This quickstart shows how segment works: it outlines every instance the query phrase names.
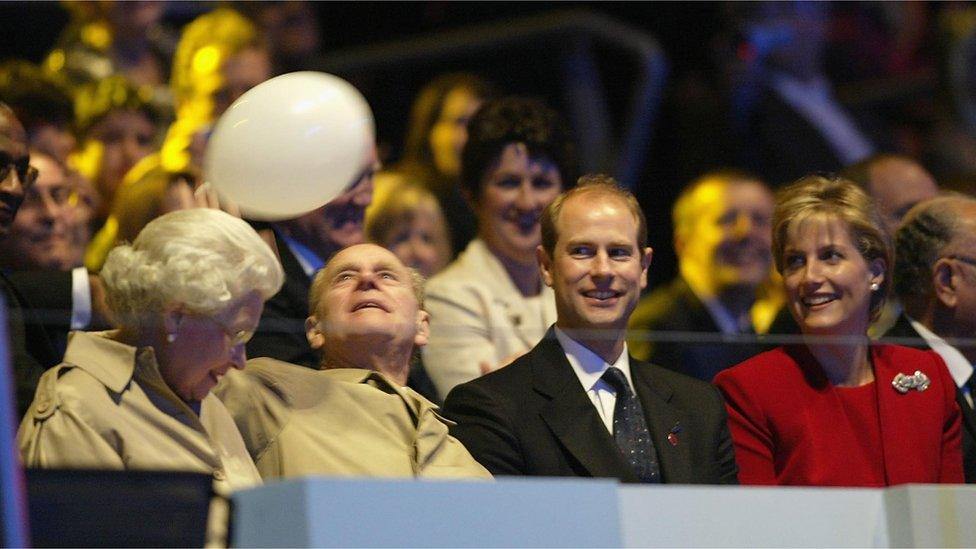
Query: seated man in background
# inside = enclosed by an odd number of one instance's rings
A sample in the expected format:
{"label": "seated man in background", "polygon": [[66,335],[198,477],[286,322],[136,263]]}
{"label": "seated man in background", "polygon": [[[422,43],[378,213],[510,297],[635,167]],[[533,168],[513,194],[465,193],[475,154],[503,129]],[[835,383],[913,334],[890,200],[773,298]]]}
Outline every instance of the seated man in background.
{"label": "seated man in background", "polygon": [[311,315],[307,320],[307,337],[312,347],[322,353],[319,371],[266,358],[251,359],[246,370],[227,375],[216,391],[231,412],[263,479],[319,474],[353,476],[491,478],[488,473],[448,431],[448,422],[435,412],[437,407],[406,386],[411,361],[428,337],[428,314],[422,308],[423,279],[387,250],[374,244],[353,245],[336,254],[314,278],[310,296]]}
{"label": "seated man in background", "polygon": [[609,177],[597,175],[581,177],[579,186],[555,199],[541,215],[542,236],[537,255],[545,284],[554,290],[558,317],[555,324],[533,349],[504,368],[455,387],[445,400],[445,415],[458,423],[450,430],[493,475],[608,477],[628,482],[696,484],[735,484],[737,471],[722,398],[713,386],[630,357],[625,339],[627,322],[646,284],[652,251],[648,246],[646,222],[637,200]]}
{"label": "seated man in background", "polygon": [[894,287],[904,309],[894,326],[885,334],[884,338],[903,338],[893,343],[929,348],[939,354],[944,361],[957,387],[956,400],[963,417],[962,443],[965,479],[967,483],[976,483],[976,413],[973,402],[976,379],[973,366],[976,361],[976,260],[976,199],[960,195],[950,195],[927,200],[910,210],[895,235],[896,258],[894,272]]}
{"label": "seated man in background", "polygon": [[86,236],[91,234],[87,213],[77,211],[85,208],[73,183],[70,173],[63,163],[44,153],[32,150],[30,154],[31,163],[38,171],[37,181],[26,191],[24,199],[10,228],[9,238],[0,242],[0,266],[11,270],[24,271],[66,271],[83,265]]}
{"label": "seated man in background", "polygon": [[[892,241],[902,219],[910,209],[921,202],[937,196],[939,189],[934,177],[921,165],[910,157],[886,153],[871,156],[844,169],[840,175],[853,181],[863,188],[874,201],[886,232]],[[895,324],[903,309],[898,296],[892,295],[886,302],[878,318],[874,321],[869,329],[869,335],[874,337],[883,334]]]}
{"label": "seated man in background", "polygon": [[667,286],[656,290],[641,300],[631,317],[628,344],[633,356],[706,381],[711,381],[715,374],[765,350],[752,341],[721,341],[718,336],[748,336],[764,330],[754,322],[756,315],[769,308],[773,314],[781,303],[772,295],[766,300],[759,300],[759,292],[771,275],[771,219],[774,198],[767,186],[757,178],[733,169],[708,173],[696,180],[680,194],[673,209],[674,243],[679,262],[680,275]]}

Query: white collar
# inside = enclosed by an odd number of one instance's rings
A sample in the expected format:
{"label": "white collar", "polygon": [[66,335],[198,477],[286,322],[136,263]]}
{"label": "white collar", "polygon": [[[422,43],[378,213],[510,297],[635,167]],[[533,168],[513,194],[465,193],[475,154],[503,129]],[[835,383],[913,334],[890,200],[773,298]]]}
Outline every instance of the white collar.
{"label": "white collar", "polygon": [[955,383],[959,387],[963,387],[973,373],[974,369],[973,365],[964,357],[960,351],[948,343],[919,322],[909,317],[908,319],[913,327],[936,353],[943,359]]}
{"label": "white collar", "polygon": [[602,375],[611,365],[621,370],[633,390],[634,385],[631,376],[629,360],[626,343],[620,355],[613,364],[609,364],[593,352],[570,337],[558,327],[554,327],[554,332],[569,362],[583,387],[587,391],[593,390],[597,384],[601,382]]}

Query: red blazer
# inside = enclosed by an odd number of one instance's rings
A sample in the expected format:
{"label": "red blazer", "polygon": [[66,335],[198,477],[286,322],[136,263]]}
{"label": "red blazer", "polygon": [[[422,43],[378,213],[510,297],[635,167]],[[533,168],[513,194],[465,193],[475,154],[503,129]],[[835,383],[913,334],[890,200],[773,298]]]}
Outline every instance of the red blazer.
{"label": "red blazer", "polygon": [[[761,485],[877,486],[871,479],[883,475],[885,485],[912,483],[962,483],[961,418],[955,399],[955,386],[941,358],[933,352],[892,345],[874,345],[870,351],[874,370],[883,463],[868,463],[851,458],[849,449],[865,443],[864,430],[877,427],[852,423],[822,369],[805,346],[796,345],[765,352],[719,374],[714,381],[725,397],[741,484]],[[925,392],[912,389],[903,395],[890,383],[897,373],[912,374],[918,369],[932,381]]]}

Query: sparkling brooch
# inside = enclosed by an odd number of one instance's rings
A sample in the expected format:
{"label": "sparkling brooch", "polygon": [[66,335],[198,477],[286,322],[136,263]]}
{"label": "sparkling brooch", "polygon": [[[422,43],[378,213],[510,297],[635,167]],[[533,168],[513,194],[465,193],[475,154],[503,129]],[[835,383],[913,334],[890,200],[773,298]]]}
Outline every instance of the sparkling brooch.
{"label": "sparkling brooch", "polygon": [[906,393],[911,389],[915,389],[919,391],[925,391],[930,385],[930,378],[920,371],[916,371],[911,375],[906,375],[902,373],[898,373],[894,378],[892,382],[892,386],[901,393]]}

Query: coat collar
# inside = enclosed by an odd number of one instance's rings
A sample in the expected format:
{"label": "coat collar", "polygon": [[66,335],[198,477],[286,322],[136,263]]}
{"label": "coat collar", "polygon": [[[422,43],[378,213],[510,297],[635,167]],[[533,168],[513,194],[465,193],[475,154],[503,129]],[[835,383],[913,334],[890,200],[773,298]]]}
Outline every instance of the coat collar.
{"label": "coat collar", "polygon": [[505,310],[505,314],[514,332],[528,349],[537,342],[541,326],[546,326],[556,322],[555,297],[552,289],[543,284],[539,296],[542,315],[524,299],[501,262],[480,238],[475,238],[466,248],[458,260],[465,265],[465,270],[469,273],[474,273],[489,292],[496,304]]}

